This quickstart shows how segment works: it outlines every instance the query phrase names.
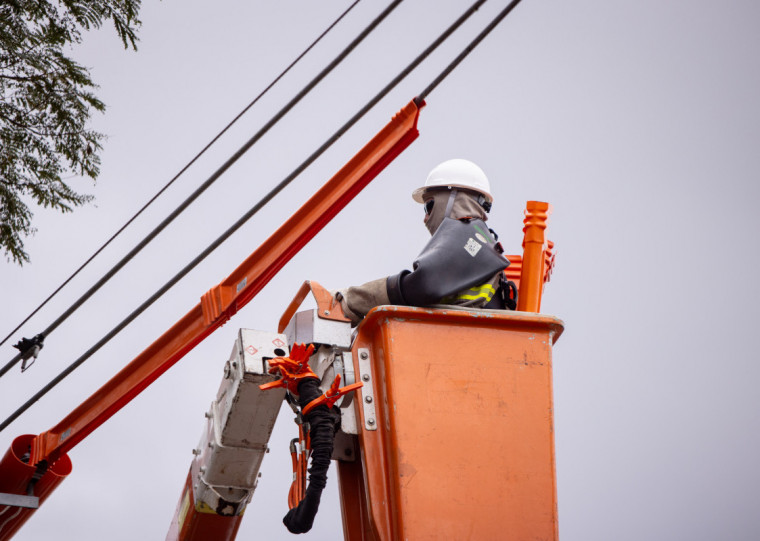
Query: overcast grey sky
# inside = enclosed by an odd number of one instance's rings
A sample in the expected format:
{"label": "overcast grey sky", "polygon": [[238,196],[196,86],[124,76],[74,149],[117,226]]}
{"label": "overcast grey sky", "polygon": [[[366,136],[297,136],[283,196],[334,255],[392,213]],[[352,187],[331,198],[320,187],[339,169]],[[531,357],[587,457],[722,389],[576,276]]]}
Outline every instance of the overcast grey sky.
{"label": "overcast grey sky", "polygon": [[[304,278],[334,289],[407,269],[427,238],[420,207],[409,196],[435,164],[451,157],[471,158],[489,174],[496,200],[490,221],[510,253],[519,250],[525,200],[545,200],[555,206],[548,236],[556,242],[557,267],[544,296],[543,311],[564,319],[567,328],[554,350],[555,423],[560,536],[564,540],[751,540],[759,532],[760,404],[756,388],[760,370],[754,342],[758,282],[756,278],[760,155],[760,4],[750,1],[660,0],[526,0],[430,97],[420,119],[420,138],[318,235],[248,306],[70,454],[75,470],[16,537],[20,540],[164,539],[192,456],[238,327],[271,330]],[[38,209],[34,220],[40,232],[26,243],[33,262],[23,268],[1,264],[3,303],[0,324],[4,336],[129,217],[347,6],[349,2],[144,1],[139,52],[125,52],[110,28],[86,35],[77,55],[92,71],[109,111],[95,119],[95,127],[109,135],[98,185],[73,181],[98,197],[94,205],[65,216]],[[23,375],[15,371],[0,381],[4,417],[89,347],[238,218],[368,100],[464,9],[465,2],[408,0],[320,86],[142,254],[50,337],[36,365]],[[144,315],[0,435],[3,452],[17,435],[48,430],[197,303],[201,295],[224,278],[428,82],[506,2],[492,0],[455,36],[291,186]],[[355,35],[386,4],[366,0],[204,159],[22,332],[28,337],[40,331],[211,173]],[[282,523],[291,475],[287,444],[296,427],[283,409],[264,464],[262,480],[242,523],[239,539],[291,539]],[[310,539],[341,539],[336,477],[333,473]],[[16,352],[7,343],[1,350],[8,359]]]}

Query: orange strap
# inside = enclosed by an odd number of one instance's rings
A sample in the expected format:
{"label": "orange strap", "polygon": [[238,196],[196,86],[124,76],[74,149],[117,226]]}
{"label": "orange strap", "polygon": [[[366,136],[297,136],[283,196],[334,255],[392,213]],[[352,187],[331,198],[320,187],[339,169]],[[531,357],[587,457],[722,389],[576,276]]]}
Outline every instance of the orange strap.
{"label": "orange strap", "polygon": [[348,393],[356,390],[362,387],[363,383],[359,382],[340,388],[339,387],[341,379],[340,374],[337,374],[333,383],[326,393],[308,403],[306,407],[301,411],[304,416],[314,408],[322,404],[327,405],[328,408],[332,407],[340,397]]}
{"label": "orange strap", "polygon": [[281,379],[268,383],[259,386],[261,390],[266,390],[274,388],[283,387],[296,396],[298,385],[303,379],[308,378],[318,379],[310,367],[308,363],[309,358],[314,350],[314,345],[294,344],[289,357],[277,357],[269,361],[270,368],[268,373],[273,374],[279,373]]}

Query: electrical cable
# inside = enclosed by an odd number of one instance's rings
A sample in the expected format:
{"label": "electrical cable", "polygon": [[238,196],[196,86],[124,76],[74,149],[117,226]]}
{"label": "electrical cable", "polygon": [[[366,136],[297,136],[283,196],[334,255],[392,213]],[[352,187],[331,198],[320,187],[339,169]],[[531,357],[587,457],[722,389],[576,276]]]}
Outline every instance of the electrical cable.
{"label": "electrical cable", "polygon": [[[211,185],[255,143],[346,57],[402,0],[395,0],[378,16],[324,69],[292,99],[231,158],[211,177],[198,188],[136,246],[104,275],[48,327],[29,342],[39,338],[39,344],[108,281]],[[84,264],[88,263],[172,183],[263,95],[263,92],[250,104],[163,188],[146,205]],[[22,350],[0,369],[0,378],[24,357],[25,351]],[[71,279],[85,266],[83,265],[47,299],[23,322],[2,341],[4,342]],[[355,1],[317,40],[321,39],[359,0]],[[280,78],[293,66],[294,62],[278,78]],[[308,49],[297,58],[296,63],[308,50]],[[278,80],[276,79],[264,92],[268,90]],[[316,40],[309,48],[315,46]]]}
{"label": "electrical cable", "polygon": [[415,98],[415,102],[419,104],[451,73],[498,24],[519,4],[521,0],[513,0],[493,19],[489,25],[474,38],[467,46],[428,86]]}
{"label": "electrical cable", "polygon": [[145,310],[227,239],[311,164],[396,86],[476,11],[487,0],[477,0],[453,23],[389,83],[371,99],[324,143],[239,219],[155,293],[94,345],[0,424],[0,433],[5,428],[72,372]]}
{"label": "electrical cable", "polygon": [[[215,136],[170,180],[126,222],[76,270],[36,308],[22,321],[0,342],[0,347],[42,308],[64,287],[115,239],[161,195],[190,167],[213,145],[281,79],[315,46],[362,0],[356,0],[337,18],[305,49],[240,112]],[[6,372],[4,370],[0,372],[0,377]]]}
{"label": "electrical cable", "polygon": [[[341,416],[337,407],[324,404],[316,407],[303,416],[305,422],[310,426],[308,430],[311,450],[310,455],[311,465],[308,486],[303,497],[295,507],[291,508],[283,519],[283,523],[291,533],[298,534],[310,531],[319,508],[322,493],[327,483],[327,474],[333,452],[335,435],[340,425]],[[322,393],[319,387],[320,380],[312,378],[307,378],[298,383],[299,402],[302,412],[311,401],[320,397]]]}

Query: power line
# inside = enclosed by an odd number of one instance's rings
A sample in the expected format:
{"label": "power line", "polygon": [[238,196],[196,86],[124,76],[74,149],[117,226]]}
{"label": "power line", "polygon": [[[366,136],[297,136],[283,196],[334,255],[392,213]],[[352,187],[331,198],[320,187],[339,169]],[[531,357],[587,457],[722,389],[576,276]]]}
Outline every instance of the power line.
{"label": "power line", "polygon": [[519,4],[521,0],[513,0],[491,21],[487,27],[476,36],[465,48],[416,98],[416,102],[421,102],[453,71],[502,20]]}
{"label": "power line", "polygon": [[[215,136],[170,180],[140,209],[73,273],[0,342],[0,347],[32,317],[98,255],[144,211],[161,195],[223,135],[281,79],[324,37],[358,4],[360,0],[356,0],[337,18],[305,49],[237,115]],[[0,374],[4,374],[4,369]]]}
{"label": "power line", "polygon": [[[21,360],[32,355],[27,348],[32,345],[41,347],[42,341],[108,281],[212,184],[220,177],[221,173],[209,179],[194,192],[130,252],[116,264],[49,326],[32,339],[23,339],[17,346],[21,351],[4,366],[0,369],[0,378]],[[105,243],[9,334],[0,344],[4,343],[24,324],[33,316],[106,247],[198,159],[306,54],[361,0],[356,0],[276,78],[157,193]],[[294,98],[273,117],[247,144],[246,151],[294,106],[356,47],[402,0],[396,0],[384,11],[348,46]],[[231,165],[241,156],[236,156],[227,166]]]}
{"label": "power line", "polygon": [[5,428],[77,368],[139,315],[203,260],[253,216],[322,154],[398,84],[475,12],[487,0],[477,0],[429,46],[420,54],[389,83],[303,162],[202,252],[139,307],[135,310],[106,335],[6,419],[0,426],[0,432]]}

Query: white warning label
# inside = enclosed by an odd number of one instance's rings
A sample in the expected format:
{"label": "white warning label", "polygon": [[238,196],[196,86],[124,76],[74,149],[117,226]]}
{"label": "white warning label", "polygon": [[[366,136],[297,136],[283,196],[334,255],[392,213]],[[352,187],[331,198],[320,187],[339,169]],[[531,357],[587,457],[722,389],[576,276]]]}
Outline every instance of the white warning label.
{"label": "white warning label", "polygon": [[473,257],[477,256],[476,255],[483,246],[472,238],[469,238],[467,242],[463,248]]}

